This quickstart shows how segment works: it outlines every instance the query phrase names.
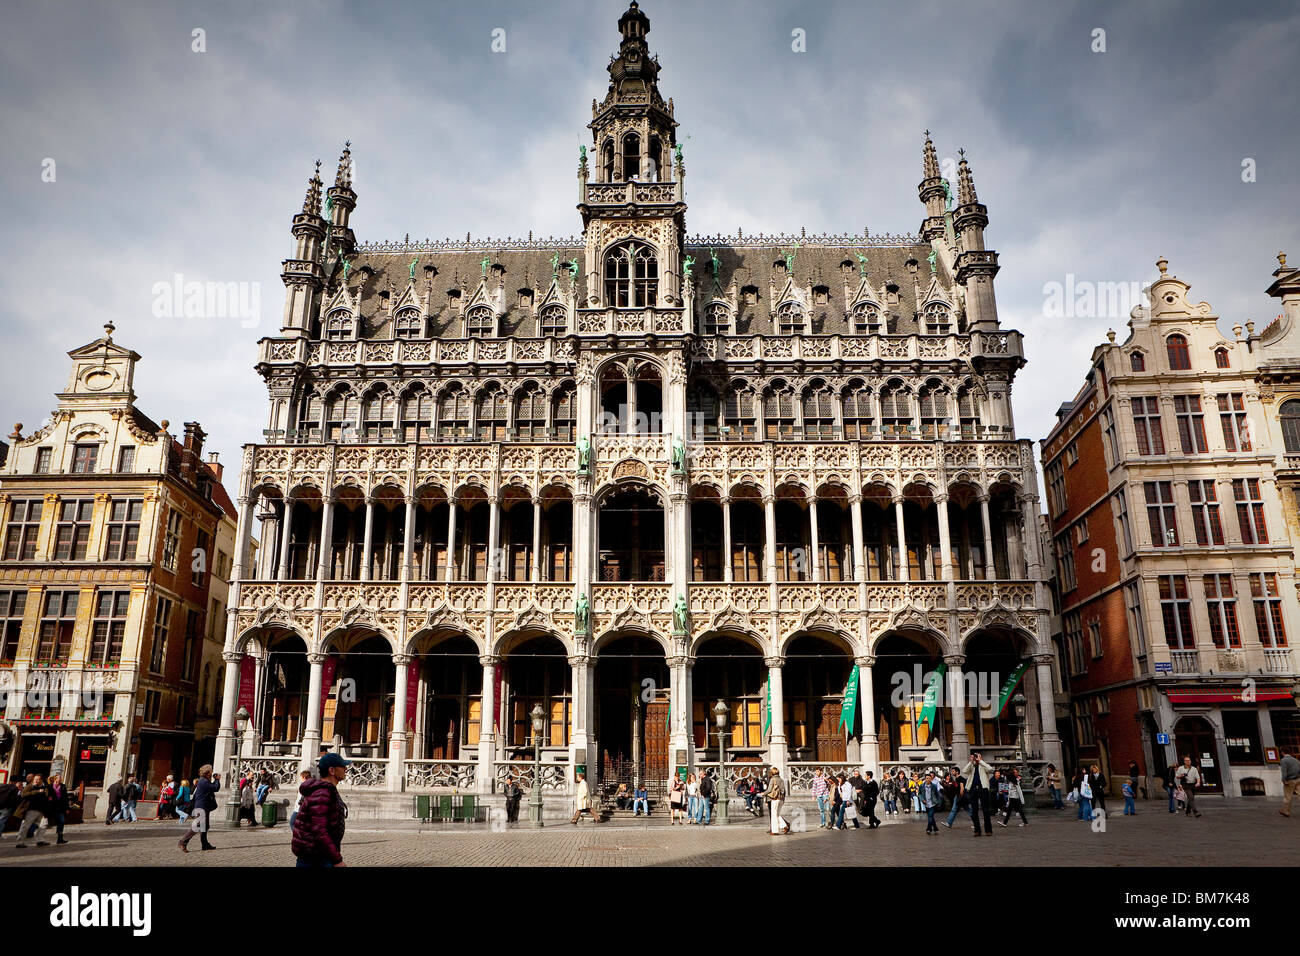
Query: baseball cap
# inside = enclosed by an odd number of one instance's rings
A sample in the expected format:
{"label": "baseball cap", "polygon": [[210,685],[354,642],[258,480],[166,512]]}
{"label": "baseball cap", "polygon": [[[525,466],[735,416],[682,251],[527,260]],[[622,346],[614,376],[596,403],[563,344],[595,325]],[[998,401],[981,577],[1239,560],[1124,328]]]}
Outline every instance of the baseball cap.
{"label": "baseball cap", "polygon": [[344,759],[341,755],[334,753],[326,753],[320,759],[318,765],[318,770],[322,776],[328,770],[335,767],[346,767],[350,766],[350,762]]}

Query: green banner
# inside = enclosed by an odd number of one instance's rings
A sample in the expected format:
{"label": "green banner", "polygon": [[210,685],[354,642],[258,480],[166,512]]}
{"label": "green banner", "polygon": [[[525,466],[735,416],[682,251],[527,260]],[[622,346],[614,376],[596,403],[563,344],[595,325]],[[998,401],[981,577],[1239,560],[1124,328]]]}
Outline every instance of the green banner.
{"label": "green banner", "polygon": [[767,682],[766,703],[766,714],[763,732],[765,736],[769,732],[771,725],[772,712],[771,691],[771,678],[770,674]]}
{"label": "green banner", "polygon": [[844,691],[839,728],[847,726],[850,737],[855,733],[858,696],[859,692],[859,666],[853,665]]}
{"label": "green banner", "polygon": [[919,727],[921,723],[926,723],[930,731],[929,736],[933,736],[934,719],[937,708],[939,694],[946,668],[946,663],[941,662],[932,672],[924,694],[922,710],[917,722],[914,732],[914,739],[919,738]]}
{"label": "green banner", "polygon": [[999,717],[1005,708],[1011,695],[1023,677],[1030,663],[1026,661],[1019,664],[1008,677],[1001,688],[997,713]]}

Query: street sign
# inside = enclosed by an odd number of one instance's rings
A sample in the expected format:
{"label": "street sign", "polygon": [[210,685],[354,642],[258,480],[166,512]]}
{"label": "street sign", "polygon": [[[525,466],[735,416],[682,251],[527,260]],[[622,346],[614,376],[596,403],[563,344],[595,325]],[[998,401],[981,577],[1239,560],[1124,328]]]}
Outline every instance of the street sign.
{"label": "street sign", "polygon": [[1169,735],[1166,733],[1158,733],[1156,736],[1156,740],[1157,744],[1162,745],[1167,745],[1169,742]]}
{"label": "street sign", "polygon": [[1172,662],[1154,662],[1154,668],[1157,673],[1172,673]]}

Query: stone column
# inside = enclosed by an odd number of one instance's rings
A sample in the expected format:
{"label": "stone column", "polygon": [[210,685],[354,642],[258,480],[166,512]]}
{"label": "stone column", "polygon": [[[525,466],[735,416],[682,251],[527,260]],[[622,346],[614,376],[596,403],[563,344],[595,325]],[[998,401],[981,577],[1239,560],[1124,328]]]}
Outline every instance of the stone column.
{"label": "stone column", "polygon": [[878,762],[879,758],[879,744],[877,732],[877,721],[875,709],[873,677],[873,669],[876,659],[872,656],[855,657],[855,663],[859,668],[859,701],[863,731],[859,741],[860,754],[860,762],[865,770],[870,770],[877,779],[879,778]]}
{"label": "stone column", "polygon": [[728,496],[721,499],[722,505],[723,527],[723,580],[727,583],[733,583],[732,535],[731,522],[731,500]]}
{"label": "stone column", "polygon": [[814,582],[821,582],[820,549],[817,507],[818,500],[815,494],[809,500],[808,506],[811,553],[811,571],[810,580]]}
{"label": "stone column", "polygon": [[316,764],[321,742],[321,722],[323,666],[327,655],[320,653],[308,653],[307,658],[310,666],[308,708],[307,718],[302,740],[300,759],[300,769],[311,769]]}
{"label": "stone column", "polygon": [[768,670],[771,708],[770,715],[770,731],[767,762],[780,768],[783,776],[789,777],[786,772],[787,756],[787,742],[784,723],[782,668],[785,662],[783,657],[775,656],[764,659]]}
{"label": "stone column", "polygon": [[949,581],[954,579],[948,509],[948,498],[947,494],[936,495],[937,519],[939,526],[942,573],[943,580]]}
{"label": "stone column", "polygon": [[413,578],[414,542],[416,530],[416,500],[414,496],[408,495],[405,499],[404,534],[403,541],[403,555],[401,575],[401,581],[406,584]]}
{"label": "stone column", "polygon": [[[961,767],[969,760],[970,748],[966,720],[966,707],[967,703],[962,669],[965,659],[964,655],[946,655],[943,660],[947,665],[947,695],[950,713],[952,761]],[[971,704],[978,707],[978,702],[971,700]]]}
{"label": "stone column", "polygon": [[567,657],[572,670],[572,682],[574,710],[572,717],[573,731],[569,747],[571,768],[570,785],[576,783],[576,765],[585,765],[589,786],[592,778],[592,767],[597,759],[596,740],[593,732],[595,700],[592,656],[580,653]]}
{"label": "stone column", "polygon": [[862,495],[852,495],[849,499],[853,547],[853,565],[854,569],[853,580],[860,583],[866,580],[866,567],[864,533],[861,509]]}
{"label": "stone column", "polygon": [[365,500],[365,512],[364,535],[362,550],[362,563],[360,577],[360,581],[369,581],[371,577],[372,541],[374,509],[374,497],[368,493]]}
{"label": "stone column", "polygon": [[245,496],[239,499],[239,513],[237,528],[234,562],[232,570],[232,581],[238,582],[246,577],[246,571],[249,567],[249,551],[256,499]]}
{"label": "stone column", "polygon": [[412,657],[406,654],[395,654],[392,658],[395,669],[393,723],[389,743],[387,778],[387,789],[391,792],[402,792],[405,788],[404,765],[407,735],[406,731],[407,713],[407,692],[408,670]]}
{"label": "stone column", "polygon": [[1036,670],[1042,745],[1044,759],[1061,770],[1063,758],[1061,742],[1057,727],[1052,675],[1052,655],[1044,654],[1033,657]]}
{"label": "stone column", "polygon": [[500,497],[497,493],[488,496],[489,514],[487,569],[487,582],[495,582],[502,577],[502,558],[500,544]]}
{"label": "stone column", "polygon": [[589,492],[582,490],[574,493],[573,504],[573,579],[576,585],[575,595],[583,593],[589,594],[594,576],[593,539],[593,498]]}
{"label": "stone column", "polygon": [[318,582],[324,582],[327,578],[327,572],[332,569],[332,559],[333,515],[335,500],[334,495],[327,495],[323,499],[321,530],[321,541],[318,558],[317,577]]}
{"label": "stone column", "polygon": [[676,652],[666,660],[670,676],[670,733],[669,778],[675,773],[678,765],[692,767],[694,757],[690,721],[693,705],[691,697],[690,674],[695,659],[686,653],[687,646],[684,641],[675,642]]}
{"label": "stone column", "polygon": [[989,495],[982,494],[978,496],[980,506],[983,534],[983,542],[985,558],[985,580],[996,580],[996,571],[991,533],[991,525],[989,509]]}
{"label": "stone column", "polygon": [[895,507],[897,544],[899,553],[899,565],[897,569],[897,581],[910,581],[910,573],[905,534],[904,497],[900,494],[892,498]]}
{"label": "stone column", "polygon": [[763,499],[765,518],[765,554],[766,576],[769,582],[776,582],[776,551],[775,499],[774,495],[764,495]]}
{"label": "stone column", "polygon": [[542,514],[541,501],[540,497],[532,497],[533,517],[531,562],[529,580],[533,583],[538,583],[541,579],[541,565],[542,561],[541,544],[541,534]]}
{"label": "stone column", "polygon": [[501,658],[493,655],[481,655],[479,659],[483,669],[481,703],[480,735],[477,754],[476,791],[480,793],[491,793],[495,791],[496,716],[501,706],[495,697],[496,685],[496,670],[501,664]]}
{"label": "stone column", "polygon": [[240,666],[243,656],[240,652],[226,651],[222,653],[225,669],[221,716],[213,763],[214,768],[223,775],[223,779],[235,779],[236,775],[232,776],[230,762],[237,752],[237,728],[235,715],[238,709],[238,695],[240,680]]}
{"label": "stone column", "polygon": [[457,520],[458,502],[455,497],[448,497],[448,503],[449,509],[448,520],[447,562],[445,572],[445,581],[450,582],[454,580],[454,572],[456,561],[456,549],[455,540]]}
{"label": "stone column", "polygon": [[286,494],[283,503],[283,517],[280,522],[279,535],[279,564],[276,578],[279,582],[288,580],[288,571],[289,551],[292,527],[293,498]]}

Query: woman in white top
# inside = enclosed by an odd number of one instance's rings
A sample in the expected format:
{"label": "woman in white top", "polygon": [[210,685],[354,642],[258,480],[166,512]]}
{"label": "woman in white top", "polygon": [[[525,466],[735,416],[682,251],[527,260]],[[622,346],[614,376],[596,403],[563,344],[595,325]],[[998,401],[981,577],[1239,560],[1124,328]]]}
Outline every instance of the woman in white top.
{"label": "woman in white top", "polygon": [[1028,821],[1023,808],[1023,793],[1019,771],[1013,768],[1008,773],[1007,804],[1001,820],[998,821],[1000,826],[1006,827],[1011,814],[1014,812],[1019,814],[1021,821],[1017,826],[1021,827],[1028,826]]}
{"label": "woman in white top", "polygon": [[854,803],[855,790],[852,783],[841,773],[837,779],[840,796],[843,803],[843,809],[840,822],[840,830],[846,829],[844,820],[852,820],[855,829],[859,829],[860,825],[857,815],[856,807]]}
{"label": "woman in white top", "polygon": [[701,822],[701,802],[699,790],[699,784],[693,773],[688,774],[686,787],[688,800],[688,823],[697,824]]}

